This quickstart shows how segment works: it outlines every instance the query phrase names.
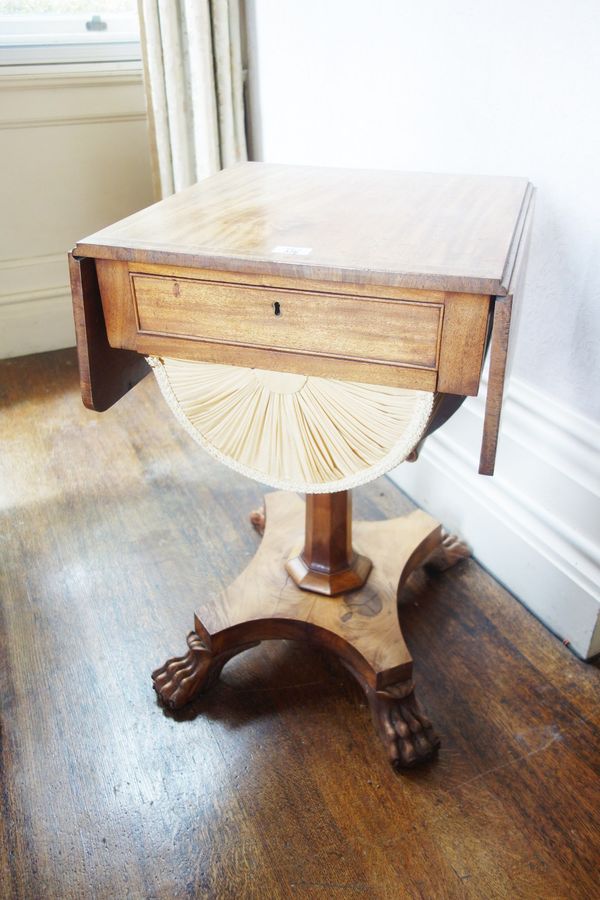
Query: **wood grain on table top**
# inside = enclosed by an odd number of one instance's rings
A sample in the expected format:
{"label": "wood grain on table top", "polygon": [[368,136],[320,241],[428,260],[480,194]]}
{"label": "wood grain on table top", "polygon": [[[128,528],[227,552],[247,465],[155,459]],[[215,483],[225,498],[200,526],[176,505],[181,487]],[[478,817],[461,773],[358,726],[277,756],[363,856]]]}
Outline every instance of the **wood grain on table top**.
{"label": "wood grain on table top", "polygon": [[76,255],[248,272],[257,272],[294,277],[502,295],[507,294],[522,210],[528,203],[532,189],[526,178],[359,170],[258,163],[238,164],[100,231],[77,243]]}

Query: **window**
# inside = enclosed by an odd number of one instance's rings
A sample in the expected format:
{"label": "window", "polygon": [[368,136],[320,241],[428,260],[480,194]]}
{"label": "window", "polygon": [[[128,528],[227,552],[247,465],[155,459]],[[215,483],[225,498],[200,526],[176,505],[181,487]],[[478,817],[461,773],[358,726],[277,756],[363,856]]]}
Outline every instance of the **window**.
{"label": "window", "polygon": [[141,59],[137,8],[135,0],[0,0],[0,66],[58,63],[133,61]]}

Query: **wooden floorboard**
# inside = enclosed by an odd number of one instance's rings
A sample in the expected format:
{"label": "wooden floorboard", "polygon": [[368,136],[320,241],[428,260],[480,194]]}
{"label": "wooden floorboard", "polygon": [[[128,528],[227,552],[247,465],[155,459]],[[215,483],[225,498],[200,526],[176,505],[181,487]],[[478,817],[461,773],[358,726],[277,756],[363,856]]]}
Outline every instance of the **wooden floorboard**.
{"label": "wooden floorboard", "polygon": [[[389,768],[372,727],[362,693],[338,663],[302,645],[287,642],[264,644],[231,661],[214,691],[177,715],[166,714],[156,703],[148,675],[170,655],[182,652],[197,598],[214,598],[251,558],[259,540],[247,523],[247,513],[261,503],[262,488],[212,461],[176,424],[149,376],[110,411],[99,415],[86,411],[79,401],[74,351],[68,350],[0,363],[1,747],[0,896],[4,898],[282,898],[598,898],[599,670],[578,660],[471,560],[442,575],[417,573],[405,590],[401,617],[415,663],[419,694],[444,742],[437,762],[399,777]],[[412,506],[389,481],[382,479],[355,492],[355,516],[374,519],[402,513]]]}

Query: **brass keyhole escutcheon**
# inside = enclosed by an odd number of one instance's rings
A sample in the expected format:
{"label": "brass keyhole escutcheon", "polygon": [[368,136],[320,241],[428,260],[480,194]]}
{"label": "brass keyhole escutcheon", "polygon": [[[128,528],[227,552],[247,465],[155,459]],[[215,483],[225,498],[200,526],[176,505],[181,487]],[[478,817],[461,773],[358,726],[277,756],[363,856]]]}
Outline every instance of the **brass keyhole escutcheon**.
{"label": "brass keyhole escutcheon", "polygon": [[281,315],[281,306],[279,301],[274,301],[272,305],[273,305],[274,315],[278,317],[279,316]]}

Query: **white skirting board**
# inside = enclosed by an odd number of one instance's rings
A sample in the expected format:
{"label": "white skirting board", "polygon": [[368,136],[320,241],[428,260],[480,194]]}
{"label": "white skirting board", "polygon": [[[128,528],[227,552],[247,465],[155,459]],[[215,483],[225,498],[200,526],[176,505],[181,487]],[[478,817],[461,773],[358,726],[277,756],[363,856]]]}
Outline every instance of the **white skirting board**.
{"label": "white skirting board", "polygon": [[64,287],[28,293],[27,299],[16,302],[8,302],[0,296],[0,359],[75,346],[75,336],[70,289],[66,284]]}
{"label": "white skirting board", "polygon": [[459,412],[425,443],[417,463],[404,463],[390,474],[394,481],[416,502],[471,545],[475,558],[578,655],[586,660],[600,651],[600,426],[520,380],[513,377],[504,406],[495,477],[477,475],[485,392],[479,398],[467,400]]}

